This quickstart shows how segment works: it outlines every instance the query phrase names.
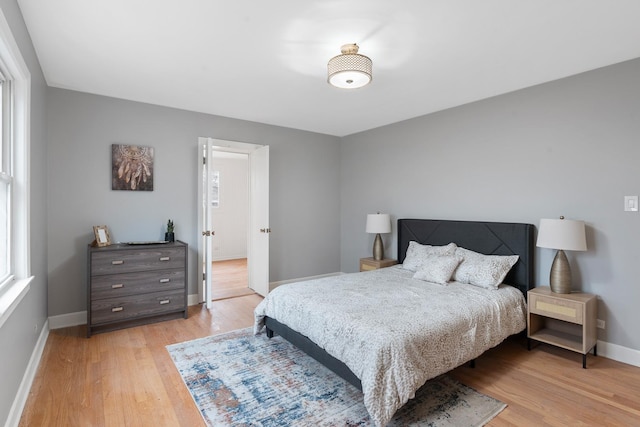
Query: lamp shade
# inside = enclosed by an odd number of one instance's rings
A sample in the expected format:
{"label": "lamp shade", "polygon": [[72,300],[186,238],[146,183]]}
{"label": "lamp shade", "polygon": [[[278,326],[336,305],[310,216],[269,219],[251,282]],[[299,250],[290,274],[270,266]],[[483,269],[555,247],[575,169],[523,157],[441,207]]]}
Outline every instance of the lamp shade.
{"label": "lamp shade", "polygon": [[389,214],[379,214],[368,214],[366,224],[366,233],[391,233],[391,223]]}
{"label": "lamp shade", "polygon": [[549,248],[562,250],[583,251],[587,250],[584,222],[579,220],[570,220],[569,219],[541,219],[538,234],[536,246],[545,248]]}
{"label": "lamp shade", "polygon": [[355,44],[346,44],[341,47],[341,54],[330,59],[328,63],[328,76],[327,81],[333,86],[344,89],[353,89],[363,87],[372,81],[372,63],[371,59],[358,53],[359,47]]}

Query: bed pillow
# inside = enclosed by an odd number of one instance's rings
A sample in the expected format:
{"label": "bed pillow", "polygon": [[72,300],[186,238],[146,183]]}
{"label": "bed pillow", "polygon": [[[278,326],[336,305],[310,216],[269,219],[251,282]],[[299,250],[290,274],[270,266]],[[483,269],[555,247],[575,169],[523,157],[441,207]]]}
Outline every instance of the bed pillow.
{"label": "bed pillow", "polygon": [[454,242],[444,246],[435,246],[419,244],[417,241],[410,241],[403,264],[403,268],[415,272],[420,268],[425,258],[431,255],[454,255],[457,247]]}
{"label": "bed pillow", "polygon": [[457,247],[456,254],[462,261],[453,274],[453,280],[460,282],[490,289],[496,289],[503,281],[509,271],[518,260],[518,255],[505,256],[493,255],[485,255],[463,248]]}
{"label": "bed pillow", "polygon": [[462,260],[454,255],[430,255],[424,258],[423,263],[413,276],[414,279],[446,285],[450,280],[454,272]]}

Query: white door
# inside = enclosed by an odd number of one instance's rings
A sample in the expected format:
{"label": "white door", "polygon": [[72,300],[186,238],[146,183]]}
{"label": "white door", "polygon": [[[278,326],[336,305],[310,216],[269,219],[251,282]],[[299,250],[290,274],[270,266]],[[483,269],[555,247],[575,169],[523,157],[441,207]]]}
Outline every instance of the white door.
{"label": "white door", "polygon": [[212,282],[212,276],[216,272],[212,270],[212,237],[215,233],[215,217],[212,213],[212,178],[214,172],[211,167],[213,155],[214,151],[223,151],[248,154],[250,171],[249,198],[250,217],[248,234],[248,269],[249,287],[261,295],[266,295],[269,291],[269,166],[269,147],[253,144],[204,138],[199,138],[198,163],[198,181],[199,185],[198,194],[198,223],[201,227],[199,234],[198,260],[199,270],[203,272],[202,284],[199,288],[199,302],[206,302],[207,308],[211,308]]}
{"label": "white door", "polygon": [[269,227],[269,146],[262,146],[251,153],[249,158],[250,176],[250,210],[249,255],[250,265],[248,273],[250,288],[260,295],[265,296],[269,293],[269,238],[271,231]]}
{"label": "white door", "polygon": [[215,233],[213,227],[213,218],[211,214],[212,206],[212,197],[211,182],[213,174],[211,156],[212,152],[210,144],[206,140],[199,144],[198,173],[198,223],[200,227],[198,231],[198,281],[203,280],[199,282],[198,291],[198,297],[200,302],[206,302],[206,306],[209,310],[212,302],[210,296],[212,292],[212,266],[213,258],[212,241],[211,236]]}

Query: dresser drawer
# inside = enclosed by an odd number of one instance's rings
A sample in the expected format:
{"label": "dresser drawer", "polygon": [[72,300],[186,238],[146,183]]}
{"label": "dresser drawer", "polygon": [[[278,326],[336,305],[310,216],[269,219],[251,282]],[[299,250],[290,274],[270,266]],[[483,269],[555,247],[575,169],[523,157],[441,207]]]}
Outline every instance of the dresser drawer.
{"label": "dresser drawer", "polygon": [[186,286],[185,281],[185,270],[159,270],[155,271],[137,272],[97,276],[93,278],[91,286],[91,300],[119,297],[135,294],[182,289]]}
{"label": "dresser drawer", "polygon": [[528,302],[530,313],[541,315],[551,318],[579,324],[583,324],[583,304],[577,301],[575,301],[530,293]]}
{"label": "dresser drawer", "polygon": [[95,252],[91,254],[91,276],[109,274],[114,274],[161,269],[184,268],[186,254],[184,248],[156,248]]}
{"label": "dresser drawer", "polygon": [[91,301],[91,325],[98,325],[102,323],[122,321],[134,318],[160,314],[175,311],[185,310],[185,297],[183,289],[178,291],[156,292],[138,295],[133,295],[122,298],[108,298]]}

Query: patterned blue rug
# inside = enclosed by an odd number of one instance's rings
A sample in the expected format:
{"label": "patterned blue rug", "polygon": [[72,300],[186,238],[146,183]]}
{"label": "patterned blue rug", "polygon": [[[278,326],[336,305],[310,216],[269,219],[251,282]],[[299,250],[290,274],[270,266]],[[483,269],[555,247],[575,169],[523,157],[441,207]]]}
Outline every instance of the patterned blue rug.
{"label": "patterned blue rug", "polygon": [[[168,350],[205,421],[210,426],[372,426],[364,405],[361,392],[288,342],[277,336],[270,340],[264,335],[254,336],[250,328],[167,346]],[[483,426],[507,406],[503,403],[459,383],[445,374],[428,382],[417,392],[415,397],[397,412],[389,426]]]}

